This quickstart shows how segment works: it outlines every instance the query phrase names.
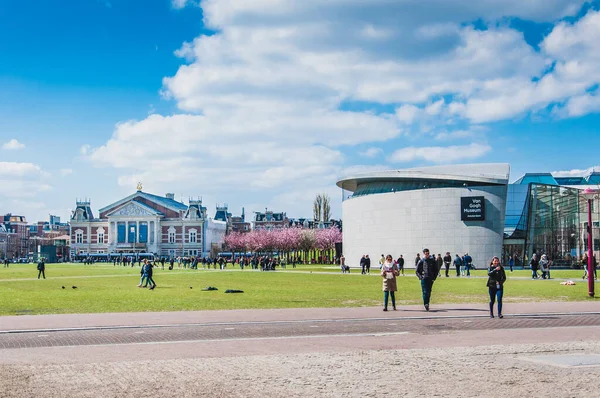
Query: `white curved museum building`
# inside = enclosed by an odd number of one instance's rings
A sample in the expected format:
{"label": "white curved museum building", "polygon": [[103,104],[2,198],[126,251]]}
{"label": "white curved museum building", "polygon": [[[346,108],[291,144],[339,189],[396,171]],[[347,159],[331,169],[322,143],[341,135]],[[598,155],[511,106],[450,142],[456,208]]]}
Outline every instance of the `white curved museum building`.
{"label": "white curved museum building", "polygon": [[472,256],[474,265],[478,268],[486,267],[493,256],[500,256],[502,252],[507,192],[510,170],[509,164],[488,164],[452,165],[374,172],[352,176],[339,180],[336,185],[344,190],[343,213],[343,253],[349,266],[358,266],[362,256],[368,254],[372,262],[372,267],[376,268],[381,254],[390,254],[396,259],[402,254],[405,259],[405,268],[414,267],[415,255],[427,247],[434,255],[450,252],[453,258],[457,254],[462,255],[467,252]]}

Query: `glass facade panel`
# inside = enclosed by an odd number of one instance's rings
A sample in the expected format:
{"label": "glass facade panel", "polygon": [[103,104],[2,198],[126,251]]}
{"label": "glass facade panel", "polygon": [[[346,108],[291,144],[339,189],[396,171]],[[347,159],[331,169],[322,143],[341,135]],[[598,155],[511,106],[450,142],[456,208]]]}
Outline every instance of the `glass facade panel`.
{"label": "glass facade panel", "polygon": [[578,245],[580,233],[580,202],[578,190],[564,187],[536,184],[532,184],[529,199],[529,216],[526,240],[526,252],[528,260],[534,252],[540,255],[546,253],[556,266],[565,265],[571,265],[578,256]]}
{"label": "glass facade panel", "polygon": [[447,188],[460,188],[471,187],[494,186],[499,185],[497,184],[475,183],[467,181],[453,180],[449,180],[405,179],[403,180],[368,182],[359,184],[351,197],[357,197],[366,195],[388,193],[403,191],[426,189]]}
{"label": "glass facade panel", "polygon": [[509,184],[507,191],[506,211],[505,220],[505,227],[504,232],[505,238],[524,238],[527,224],[527,212],[523,210],[527,209],[527,204],[529,189],[529,185],[523,185]]}

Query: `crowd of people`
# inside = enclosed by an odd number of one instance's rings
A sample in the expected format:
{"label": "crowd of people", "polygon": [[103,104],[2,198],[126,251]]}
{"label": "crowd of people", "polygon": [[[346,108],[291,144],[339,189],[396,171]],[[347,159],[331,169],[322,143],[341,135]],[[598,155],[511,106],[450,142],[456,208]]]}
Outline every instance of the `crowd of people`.
{"label": "crowd of people", "polygon": [[[422,255],[418,254],[415,260],[415,273],[420,282],[424,307],[426,311],[430,311],[430,301],[434,283],[444,270],[446,277],[449,277],[449,271],[452,258],[448,251],[444,257],[431,255],[429,249],[423,249]],[[392,256],[389,254],[380,258],[380,274],[383,280],[382,289],[384,294],[383,303],[383,311],[388,311],[388,305],[391,300],[392,310],[396,310],[396,302],[395,293],[398,289],[397,281],[404,263],[401,255],[398,260],[394,260]],[[490,299],[489,305],[490,317],[494,319],[494,306],[497,302],[497,316],[502,319],[502,301],[506,276],[504,269],[498,257],[493,257],[487,269],[488,277],[487,286]],[[457,253],[454,262],[458,277],[460,277],[460,269],[466,267],[467,276],[472,258],[466,253],[462,258]],[[369,259],[366,254],[362,259]]]}

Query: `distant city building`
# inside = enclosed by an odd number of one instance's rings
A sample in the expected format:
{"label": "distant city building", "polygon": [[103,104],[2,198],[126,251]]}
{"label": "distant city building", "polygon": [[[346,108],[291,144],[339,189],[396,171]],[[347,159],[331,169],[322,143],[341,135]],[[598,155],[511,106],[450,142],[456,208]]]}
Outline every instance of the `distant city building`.
{"label": "distant city building", "polygon": [[0,223],[4,228],[6,234],[5,253],[10,258],[25,258],[28,254],[28,243],[30,232],[26,217],[9,213],[3,216],[0,216]]}
{"label": "distant city building", "polygon": [[152,253],[159,256],[171,257],[184,256],[206,256],[216,249],[220,250],[226,232],[227,222],[208,218],[206,212],[206,208],[202,206],[202,201],[190,199],[188,205],[176,201],[172,192],[163,197],[143,192],[140,185],[135,193],[100,209],[98,217],[94,217],[89,200],[78,201],[71,217],[70,245],[72,254],[80,256],[90,254],[128,255],[138,253]]}
{"label": "distant city building", "polygon": [[289,225],[289,221],[286,215],[286,213],[282,212],[277,213],[269,210],[266,207],[265,212],[255,212],[255,215],[253,223],[253,229],[259,230],[264,229],[268,230],[286,227]]}

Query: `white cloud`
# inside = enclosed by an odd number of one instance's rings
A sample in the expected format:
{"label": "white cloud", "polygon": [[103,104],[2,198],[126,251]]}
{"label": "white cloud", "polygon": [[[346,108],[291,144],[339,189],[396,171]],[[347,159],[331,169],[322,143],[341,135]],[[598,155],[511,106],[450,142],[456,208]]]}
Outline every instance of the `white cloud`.
{"label": "white cloud", "polygon": [[80,147],[80,155],[84,156],[88,155],[91,149],[91,147],[89,144],[85,144]]}
{"label": "white cloud", "polygon": [[410,162],[417,160],[423,160],[435,163],[449,163],[466,159],[475,159],[481,157],[486,154],[492,149],[488,144],[483,144],[471,143],[473,144],[463,146],[433,147],[407,147],[397,150],[390,156],[389,161],[399,163]]}
{"label": "white cloud", "polygon": [[72,174],[73,172],[73,170],[69,168],[62,168],[64,169],[60,169],[60,175],[64,177]]}
{"label": "white cloud", "polygon": [[379,156],[383,154],[383,150],[380,148],[375,147],[371,147],[359,153],[361,154],[359,155],[366,157],[371,158]]}
{"label": "white cloud", "polygon": [[5,162],[0,162],[0,177],[17,177],[22,178],[37,177],[42,175],[42,171],[40,167],[32,163]]}
{"label": "white cloud", "polygon": [[2,148],[6,150],[17,150],[25,148],[25,145],[21,143],[16,139],[11,139],[10,141],[6,142],[2,145]]}
{"label": "white cloud", "polygon": [[22,163],[18,162],[0,162],[0,186],[8,188],[0,190],[0,199],[8,197],[15,198],[34,197],[40,192],[52,189],[46,182],[50,175],[35,164],[26,162]]}
{"label": "white cloud", "polygon": [[446,131],[435,134],[434,139],[440,141],[447,141],[454,140],[471,137],[475,135],[475,132],[470,130],[457,130],[455,131]]}
{"label": "white cloud", "polygon": [[[403,135],[426,134],[440,141],[466,138],[476,131],[471,124],[518,117],[556,102],[572,107],[572,115],[594,109],[584,99],[567,101],[587,94],[591,82],[596,81],[600,70],[592,55],[566,50],[582,40],[562,37],[594,33],[593,20],[586,25],[559,23],[537,50],[526,43],[523,34],[505,24],[506,16],[549,23],[577,14],[585,0],[455,0],[403,1],[371,0],[366,8],[362,0],[313,0],[295,1],[273,0],[202,0],[204,24],[215,32],[183,44],[175,53],[184,63],[174,75],[163,78],[163,98],[173,100],[182,114],[168,116],[153,114],[142,120],[119,123],[108,141],[94,149],[83,145],[81,153],[96,165],[117,168],[121,185],[132,186],[139,180],[154,190],[185,188],[205,192],[208,187],[214,194],[222,187],[238,193],[268,189],[274,193],[287,189],[294,178],[294,190],[331,184],[347,163],[342,151],[357,145],[374,148]],[[485,155],[491,149],[486,143],[460,146],[400,149],[389,159],[400,162],[424,160],[437,163],[462,160],[466,150],[471,159]],[[397,110],[392,114],[369,111],[346,111],[346,103],[369,103]],[[487,29],[479,30],[470,23],[483,20]],[[173,0],[173,8],[185,7],[188,1]],[[591,50],[599,40],[591,39],[582,44]],[[362,154],[378,156],[373,148]]]}
{"label": "white cloud", "polygon": [[421,109],[417,106],[410,104],[401,106],[396,109],[396,115],[401,122],[408,124],[412,124],[420,113]]}
{"label": "white cloud", "polygon": [[172,8],[176,9],[180,9],[184,8],[189,5],[197,5],[197,3],[196,1],[188,0],[171,0],[171,4]]}
{"label": "white cloud", "polygon": [[586,176],[593,172],[600,172],[600,165],[596,165],[586,169],[577,169],[558,171],[554,171],[550,173],[555,177],[567,177],[582,176]]}

